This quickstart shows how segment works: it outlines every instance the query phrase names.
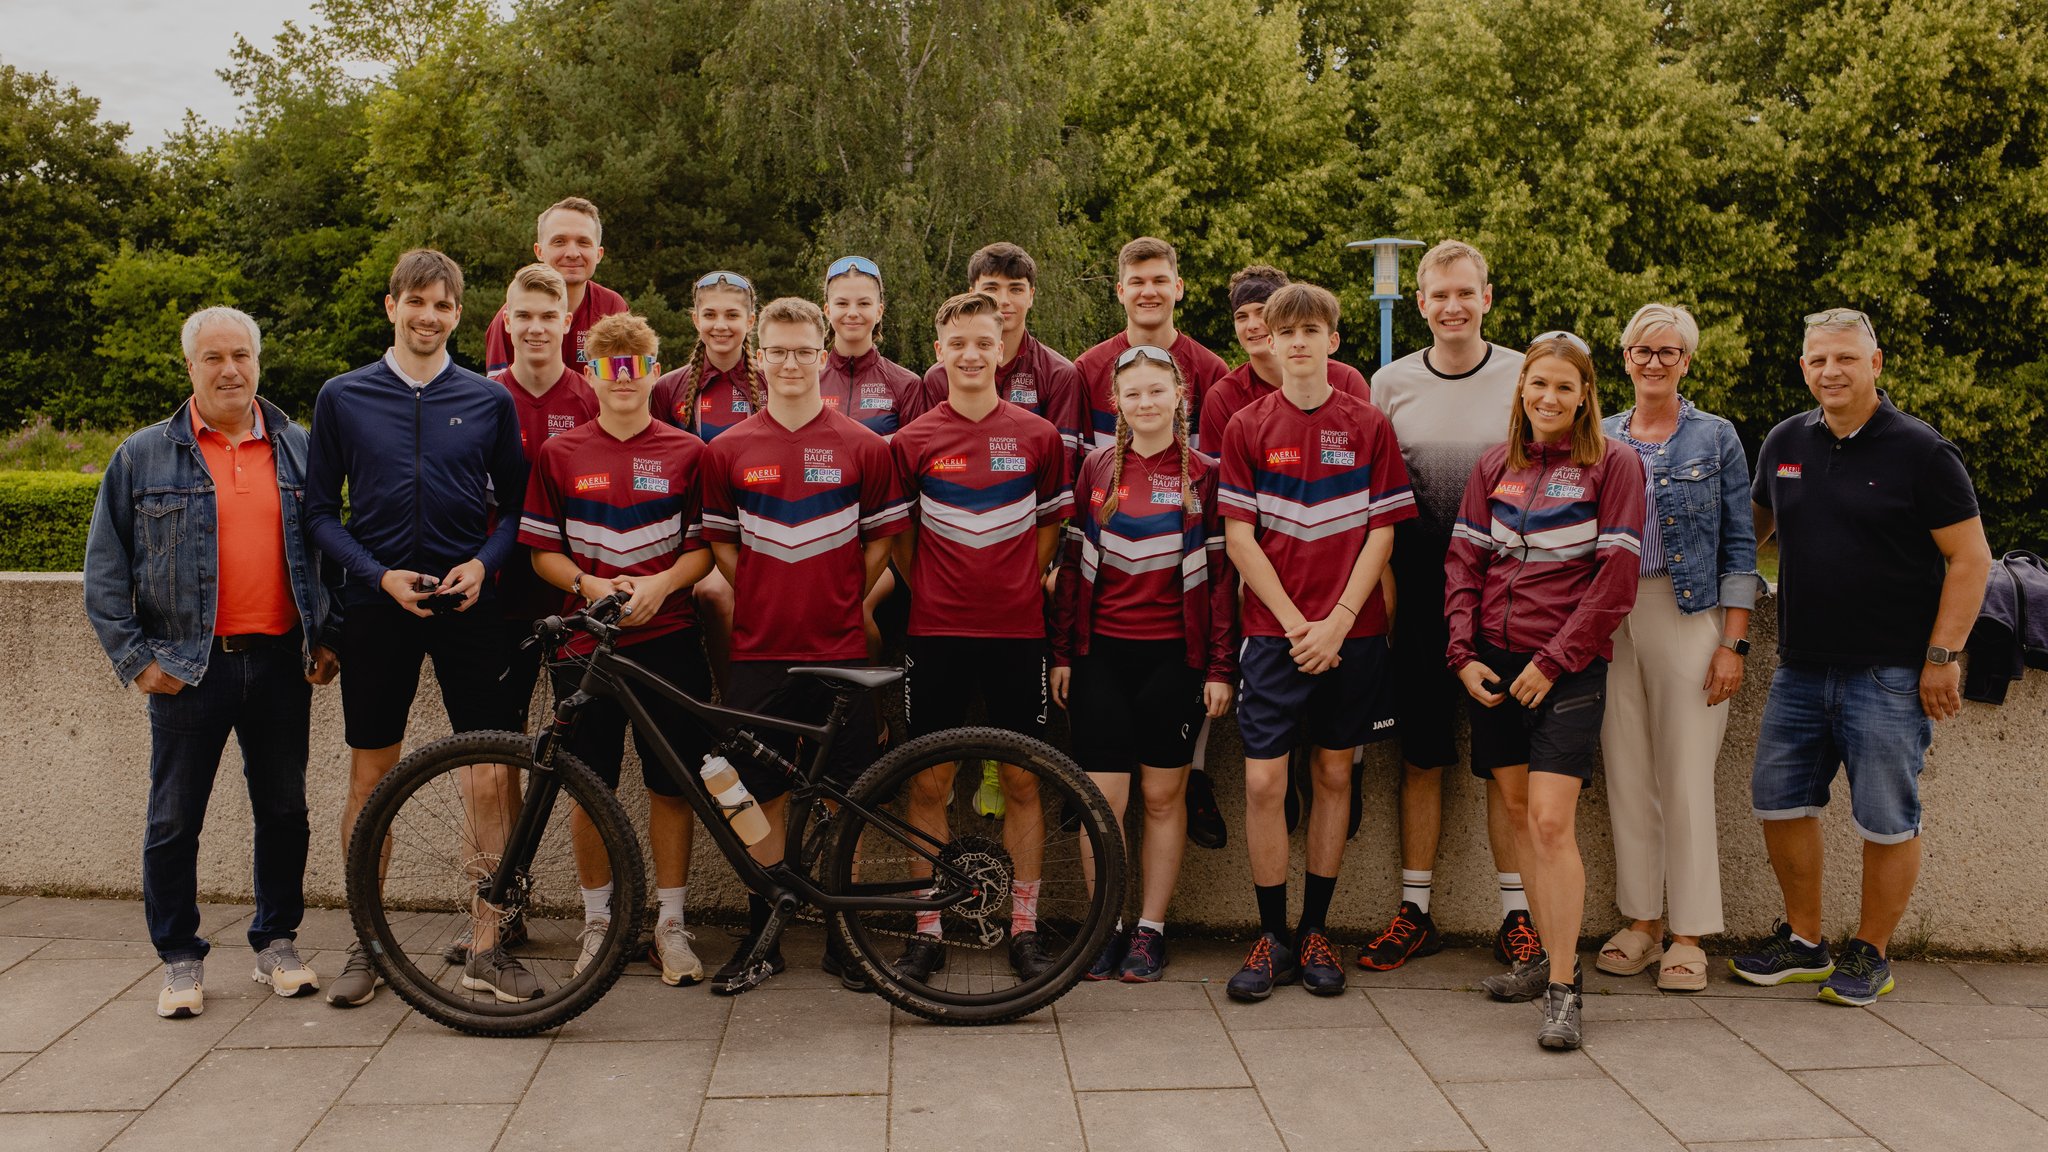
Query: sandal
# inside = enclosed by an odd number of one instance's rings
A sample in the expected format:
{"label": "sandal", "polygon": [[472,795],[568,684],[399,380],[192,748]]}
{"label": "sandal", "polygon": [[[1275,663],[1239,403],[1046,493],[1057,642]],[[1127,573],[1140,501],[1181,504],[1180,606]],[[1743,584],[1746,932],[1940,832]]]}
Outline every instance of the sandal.
{"label": "sandal", "polygon": [[1640,973],[1663,958],[1664,952],[1660,942],[1648,934],[1625,927],[1609,938],[1596,958],[1596,967],[1599,971],[1618,976],[1632,976]]}
{"label": "sandal", "polygon": [[1694,992],[1703,991],[1707,986],[1707,957],[1699,946],[1673,943],[1664,953],[1663,964],[1658,973],[1656,986],[1664,991]]}

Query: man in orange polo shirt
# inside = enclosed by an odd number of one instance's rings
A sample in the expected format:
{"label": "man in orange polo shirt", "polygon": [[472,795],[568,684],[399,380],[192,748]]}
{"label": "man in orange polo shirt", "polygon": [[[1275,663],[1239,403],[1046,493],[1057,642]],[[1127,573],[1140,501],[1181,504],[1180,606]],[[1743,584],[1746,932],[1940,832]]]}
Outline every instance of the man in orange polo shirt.
{"label": "man in orange polo shirt", "polygon": [[304,910],[302,885],[309,835],[305,797],[311,685],[331,682],[338,668],[330,643],[339,623],[319,576],[319,558],[304,530],[302,500],[308,434],[276,407],[256,397],[261,334],[247,314],[217,306],[188,317],[181,337],[194,395],[167,420],[136,432],[115,451],[102,481],[88,539],[85,576],[86,611],[118,675],[146,696],[152,731],[149,804],[143,858],[145,913],[153,943],[166,966],[157,1014],[171,1019],[203,1012],[203,960],[210,945],[200,934],[196,897],[198,840],[221,754],[231,733],[239,743],[252,811],[255,906],[247,937],[256,956],[253,976],[284,997],[315,991],[318,977],[297,955],[293,941]]}

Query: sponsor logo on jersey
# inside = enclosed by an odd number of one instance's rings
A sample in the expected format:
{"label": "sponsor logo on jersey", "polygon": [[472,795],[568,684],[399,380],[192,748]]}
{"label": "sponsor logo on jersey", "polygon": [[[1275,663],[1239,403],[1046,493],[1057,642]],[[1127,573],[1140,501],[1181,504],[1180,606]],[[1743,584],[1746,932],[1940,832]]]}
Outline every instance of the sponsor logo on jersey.
{"label": "sponsor logo on jersey", "polygon": [[1797,463],[1782,463],[1777,466],[1775,475],[1779,478],[1794,479],[1801,479],[1802,465]]}
{"label": "sponsor logo on jersey", "polygon": [[1319,446],[1324,449],[1345,449],[1350,447],[1350,437],[1347,431],[1336,429],[1322,429],[1319,434]]}
{"label": "sponsor logo on jersey", "polygon": [[1106,492],[1104,488],[1097,487],[1092,489],[1090,499],[1091,506],[1102,506],[1106,501]]}
{"label": "sponsor logo on jersey", "polygon": [[763,465],[743,468],[741,482],[746,487],[779,482],[781,478],[781,470],[779,465]]}
{"label": "sponsor logo on jersey", "polygon": [[1038,392],[1036,386],[1035,374],[1029,371],[1020,371],[1013,375],[1008,383],[1008,393],[1007,398],[1012,404],[1027,405],[1036,405],[1038,401]]}
{"label": "sponsor logo on jersey", "polygon": [[837,485],[842,483],[842,470],[835,467],[806,467],[803,471],[803,482],[807,484],[824,484]]}
{"label": "sponsor logo on jersey", "polygon": [[842,408],[842,403],[840,398],[835,395],[823,396],[823,402],[825,407],[835,412],[840,412]]}
{"label": "sponsor logo on jersey", "polygon": [[1324,465],[1344,467],[1354,467],[1356,463],[1356,453],[1352,451],[1327,448],[1323,448],[1320,453],[1320,462]]}
{"label": "sponsor logo on jersey", "polygon": [[991,455],[1015,455],[1020,451],[1018,438],[1011,436],[990,436],[988,440],[988,449]]}
{"label": "sponsor logo on jersey", "polygon": [[1554,482],[1546,485],[1544,493],[1545,497],[1556,499],[1583,499],[1586,495],[1586,488],[1581,485],[1558,483]]}
{"label": "sponsor logo on jersey", "polygon": [[1526,483],[1519,481],[1501,480],[1489,496],[1497,498],[1519,498],[1525,496],[1528,490]]}
{"label": "sponsor logo on jersey", "polygon": [[991,472],[1016,473],[1022,473],[1028,471],[1028,462],[1024,456],[990,456],[990,468]]}
{"label": "sponsor logo on jersey", "polygon": [[937,457],[929,464],[928,472],[935,473],[965,472],[967,468],[967,458],[963,455]]}
{"label": "sponsor logo on jersey", "polygon": [[1575,466],[1566,466],[1554,470],[1550,475],[1553,481],[1560,484],[1577,484],[1582,478],[1582,470]]}
{"label": "sponsor logo on jersey", "polygon": [[649,492],[665,494],[670,493],[670,481],[665,477],[645,475],[634,475],[633,480],[633,490],[640,492]]}
{"label": "sponsor logo on jersey", "polygon": [[1265,462],[1268,467],[1301,463],[1302,459],[1300,447],[1269,448],[1266,453]]}
{"label": "sponsor logo on jersey", "polygon": [[1372,727],[1372,731],[1379,731],[1394,727],[1396,723],[1396,718],[1389,717],[1384,719],[1374,720]]}
{"label": "sponsor logo on jersey", "polygon": [[577,423],[572,415],[557,413],[549,413],[547,421],[547,437],[551,438],[573,429]]}
{"label": "sponsor logo on jersey", "polygon": [[1182,501],[1180,492],[1177,488],[1169,490],[1155,488],[1151,493],[1151,503],[1155,505],[1179,505]]}
{"label": "sponsor logo on jersey", "polygon": [[609,490],[611,480],[609,472],[599,474],[589,474],[575,477],[573,483],[573,490],[579,493]]}
{"label": "sponsor logo on jersey", "polygon": [[662,461],[658,459],[634,457],[631,463],[633,474],[637,476],[661,476],[664,470]]}
{"label": "sponsor logo on jersey", "polygon": [[886,395],[878,396],[864,396],[859,401],[858,408],[862,411],[885,411],[894,410],[894,398]]}
{"label": "sponsor logo on jersey", "polygon": [[836,464],[835,449],[828,447],[822,448],[805,448],[803,452],[803,462],[806,467],[829,467]]}

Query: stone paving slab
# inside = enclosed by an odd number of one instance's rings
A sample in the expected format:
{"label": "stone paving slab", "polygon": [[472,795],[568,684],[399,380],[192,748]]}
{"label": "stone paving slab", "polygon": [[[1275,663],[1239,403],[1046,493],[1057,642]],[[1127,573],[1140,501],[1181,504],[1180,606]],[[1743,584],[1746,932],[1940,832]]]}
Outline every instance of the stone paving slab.
{"label": "stone paving slab", "polygon": [[964,1132],[1003,1133],[1005,1148],[1062,1152],[1082,1149],[1081,1131],[1062,1037],[1054,1033],[899,1027],[894,1030],[891,1054],[889,1136],[892,1149],[939,1152],[961,1146]]}
{"label": "stone paving slab", "polygon": [[2037,1152],[2048,1147],[2048,1122],[1960,1068],[1934,1067],[1811,1071],[1795,1074],[1819,1096],[1895,1152],[1950,1152],[1963,1148],[1975,1152]]}

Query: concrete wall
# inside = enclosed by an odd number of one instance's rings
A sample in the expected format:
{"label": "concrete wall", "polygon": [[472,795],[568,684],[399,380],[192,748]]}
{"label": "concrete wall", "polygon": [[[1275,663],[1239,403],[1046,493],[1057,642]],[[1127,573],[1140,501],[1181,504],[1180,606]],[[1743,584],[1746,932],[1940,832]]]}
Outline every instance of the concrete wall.
{"label": "concrete wall", "polygon": [[[0,885],[17,890],[139,895],[139,855],[147,790],[148,725],[141,699],[118,686],[82,613],[80,578],[74,574],[0,574],[0,865]],[[2048,951],[2048,907],[2039,882],[2048,854],[2048,679],[2036,673],[1999,708],[1967,703],[1960,718],[1939,727],[1922,783],[1926,836],[1925,872],[1898,943],[1962,952]],[[1780,905],[1748,801],[1749,764],[1770,671],[1773,612],[1758,614],[1748,679],[1736,702],[1718,770],[1722,878],[1731,935],[1767,933]],[[1241,753],[1233,724],[1224,722],[1215,731],[1209,761],[1231,829],[1231,845],[1217,853],[1190,847],[1172,918],[1183,925],[1238,931],[1255,921],[1242,837]],[[1382,926],[1397,897],[1395,794],[1399,768],[1392,745],[1379,745],[1366,758],[1364,825],[1349,848],[1331,924],[1347,940]],[[1491,934],[1498,921],[1496,888],[1485,838],[1483,789],[1462,769],[1446,779],[1444,834],[1432,910],[1445,930],[1476,937]],[[316,690],[309,798],[315,835],[306,888],[315,902],[338,903],[343,893],[337,818],[347,772],[337,687]],[[216,898],[248,899],[249,821],[237,753],[231,746],[221,767],[200,862],[200,891]],[[1588,877],[1588,934],[1604,935],[1619,919],[1610,903],[1613,869],[1604,786],[1597,778],[1579,809]],[[1847,819],[1846,785],[1838,780],[1828,831],[1827,925],[1832,934],[1854,925],[1859,849]],[[728,869],[701,848],[692,875],[692,905],[736,907],[739,893]],[[417,741],[447,732],[430,675],[423,682],[411,729]],[[629,764],[623,775],[628,806],[644,812],[637,771]]]}

